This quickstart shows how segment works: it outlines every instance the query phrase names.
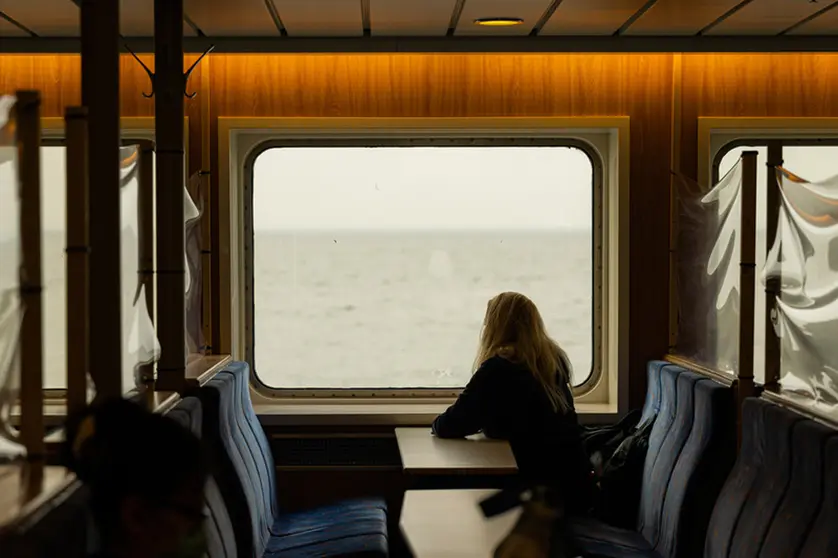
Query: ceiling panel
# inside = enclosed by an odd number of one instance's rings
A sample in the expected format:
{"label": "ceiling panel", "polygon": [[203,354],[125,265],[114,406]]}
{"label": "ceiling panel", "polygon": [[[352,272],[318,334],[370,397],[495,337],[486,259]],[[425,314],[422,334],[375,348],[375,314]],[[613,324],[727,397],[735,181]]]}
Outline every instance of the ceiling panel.
{"label": "ceiling panel", "polygon": [[424,0],[409,2],[405,0],[370,0],[371,35],[397,36],[402,35],[425,36],[438,36],[446,34],[456,0]]}
{"label": "ceiling panel", "polygon": [[78,36],[80,32],[79,10],[71,0],[0,0],[0,10],[12,18],[41,36],[53,37],[70,36]]}
{"label": "ceiling panel", "polygon": [[184,11],[199,28],[208,36],[274,36],[280,34],[267,8],[264,0],[184,0]]}
{"label": "ceiling panel", "polygon": [[838,6],[836,9],[832,9],[804,24],[790,32],[791,35],[834,35],[838,34]]}
{"label": "ceiling panel", "polygon": [[[123,36],[128,37],[149,37],[154,35],[154,0],[121,0],[120,13],[120,31]],[[196,34],[192,27],[184,22],[183,29],[184,36],[195,36]]]}
{"label": "ceiling panel", "polygon": [[636,21],[632,25],[624,34],[628,35],[694,35],[738,4],[740,0],[658,0],[651,8]]}
{"label": "ceiling panel", "polygon": [[774,35],[781,32],[823,8],[825,4],[806,0],[755,0],[708,31],[707,35]]}
{"label": "ceiling panel", "polygon": [[[467,0],[461,15],[455,35],[528,35],[550,5],[552,0]],[[524,20],[523,24],[505,27],[494,27],[478,26],[473,23],[475,19],[501,17],[520,18]]]}
{"label": "ceiling panel", "polygon": [[363,35],[363,24],[360,0],[273,0],[289,36],[358,36]]}
{"label": "ceiling panel", "polygon": [[615,32],[645,4],[647,0],[564,0],[550,19],[540,31],[540,35],[609,35]]}
{"label": "ceiling panel", "polygon": [[28,37],[29,33],[25,32],[17,26],[9,22],[4,19],[0,18],[0,37]]}

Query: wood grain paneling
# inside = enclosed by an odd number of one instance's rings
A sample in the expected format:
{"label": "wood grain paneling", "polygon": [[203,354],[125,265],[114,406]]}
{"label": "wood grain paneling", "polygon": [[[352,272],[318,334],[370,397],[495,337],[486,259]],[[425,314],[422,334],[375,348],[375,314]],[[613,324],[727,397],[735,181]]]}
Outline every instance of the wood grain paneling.
{"label": "wood grain paneling", "polygon": [[[630,240],[632,252],[631,267],[630,370],[642,370],[645,360],[665,354],[667,346],[667,303],[657,295],[668,288],[668,157],[659,157],[670,152],[671,55],[446,55],[405,54],[401,55],[266,55],[214,55],[211,76],[213,122],[219,116],[397,117],[559,116],[630,115],[631,123],[632,166],[631,171],[632,226]],[[632,389],[631,400],[638,405],[646,385],[640,374]]]}
{"label": "wood grain paneling", "polygon": [[[631,309],[630,370],[642,370],[645,360],[661,356],[667,348],[667,307],[657,294],[667,290],[668,158],[659,156],[670,152],[672,55],[479,55],[406,54],[402,55],[213,55],[208,83],[211,91],[209,127],[212,154],[217,150],[217,117],[226,116],[468,117],[473,116],[631,116]],[[0,90],[11,91],[25,86],[43,90],[45,115],[58,116],[66,105],[80,102],[78,56],[0,56]],[[131,116],[153,115],[153,101],[143,98],[140,92],[150,90],[149,79],[134,59],[126,56],[121,59],[122,113]],[[190,81],[190,90],[199,89],[199,97],[186,103],[187,114],[190,118],[190,173],[201,167],[201,132],[200,92],[203,80],[200,65]],[[646,379],[639,373],[630,390],[634,406],[642,400]],[[213,260],[213,285],[219,285],[220,270]],[[213,293],[214,304],[220,304],[221,292]],[[142,58],[153,69],[152,56]],[[212,159],[212,171],[217,174],[217,162]]]}
{"label": "wood grain paneling", "polygon": [[682,171],[693,178],[697,178],[697,119],[701,116],[736,117],[838,117],[838,98],[835,94],[838,87],[838,54],[692,54],[683,56],[682,147]]}

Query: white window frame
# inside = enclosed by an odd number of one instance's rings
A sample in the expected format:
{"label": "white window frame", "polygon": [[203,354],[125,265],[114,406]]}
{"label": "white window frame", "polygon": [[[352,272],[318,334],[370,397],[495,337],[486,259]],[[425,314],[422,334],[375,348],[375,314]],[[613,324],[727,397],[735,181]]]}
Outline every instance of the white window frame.
{"label": "white window frame", "polygon": [[[602,342],[599,354],[600,374],[576,394],[578,412],[609,414],[625,409],[627,401],[628,367],[628,283],[629,117],[605,117],[395,118],[219,118],[218,122],[220,258],[222,267],[220,320],[221,338],[230,340],[233,359],[244,360],[248,353],[248,322],[253,309],[249,308],[246,231],[253,229],[248,221],[249,181],[245,165],[266,143],[355,140],[372,144],[383,140],[436,139],[482,139],[503,138],[568,140],[585,144],[602,166],[602,187],[598,202],[602,206],[600,248],[593,264],[600,266],[602,310],[593,319]],[[440,403],[452,400],[460,390],[406,389],[372,390],[329,389],[293,390],[267,388],[253,376],[254,404],[286,403],[321,404],[323,400],[373,404],[391,404],[396,397],[400,403]]]}

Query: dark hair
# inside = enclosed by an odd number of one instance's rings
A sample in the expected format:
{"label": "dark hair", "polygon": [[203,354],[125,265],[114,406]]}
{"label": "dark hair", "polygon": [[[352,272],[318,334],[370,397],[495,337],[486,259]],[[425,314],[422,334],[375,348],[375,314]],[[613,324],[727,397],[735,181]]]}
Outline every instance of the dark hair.
{"label": "dark hair", "polygon": [[119,506],[128,496],[139,496],[153,503],[167,504],[184,484],[205,478],[208,470],[201,443],[195,435],[175,421],[162,415],[152,413],[140,406],[119,397],[92,405],[67,421],[64,462],[90,489],[91,511],[103,530],[111,530],[119,517]]}

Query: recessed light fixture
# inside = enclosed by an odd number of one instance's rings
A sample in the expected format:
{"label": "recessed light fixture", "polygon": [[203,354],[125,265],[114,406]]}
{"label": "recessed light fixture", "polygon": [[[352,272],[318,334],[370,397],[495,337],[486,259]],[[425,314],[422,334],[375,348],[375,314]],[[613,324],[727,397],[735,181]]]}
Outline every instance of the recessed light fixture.
{"label": "recessed light fixture", "polygon": [[494,17],[492,18],[479,18],[474,20],[474,24],[482,26],[511,26],[523,24],[523,19],[519,18],[505,17]]}

